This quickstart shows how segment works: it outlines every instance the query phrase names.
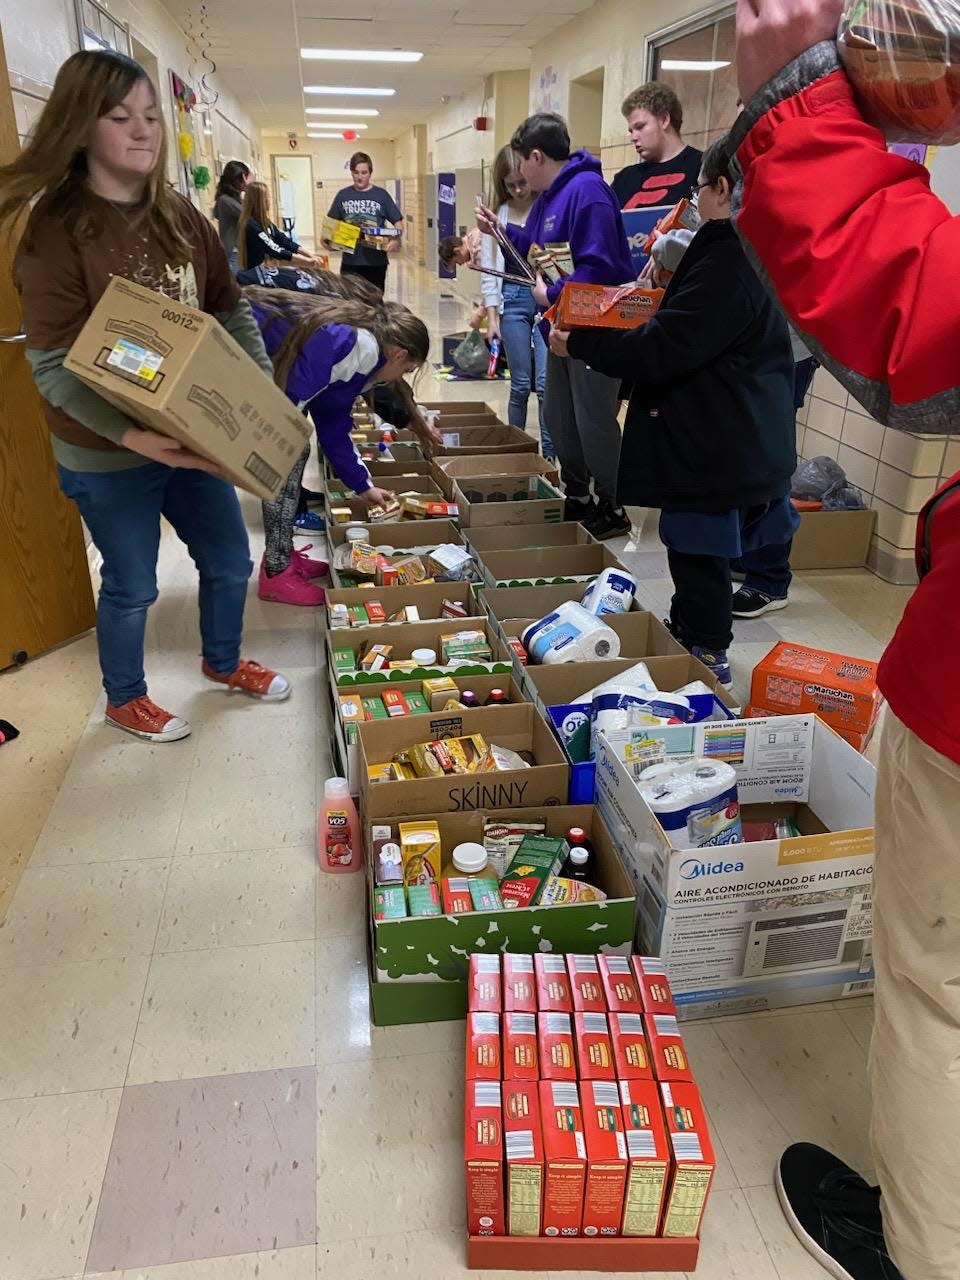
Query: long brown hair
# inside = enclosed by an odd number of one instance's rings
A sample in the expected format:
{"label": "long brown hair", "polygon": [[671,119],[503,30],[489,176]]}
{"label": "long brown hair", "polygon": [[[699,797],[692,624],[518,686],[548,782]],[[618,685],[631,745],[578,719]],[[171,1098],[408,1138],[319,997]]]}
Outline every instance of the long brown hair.
{"label": "long brown hair", "polygon": [[491,190],[488,204],[496,212],[502,204],[511,202],[513,197],[506,187],[505,183],[510,174],[518,171],[515,153],[509,145],[504,145],[497,154],[492,167],[491,180]]}
{"label": "long brown hair", "polygon": [[270,226],[268,188],[264,182],[249,182],[244,190],[241,213],[238,224],[237,235],[238,262],[241,268],[247,267],[246,242],[246,229],[249,222],[254,220],[263,230]]}
{"label": "long brown hair", "polygon": [[[145,70],[131,58],[115,51],[75,52],[60,68],[50,95],[32,134],[17,159],[0,168],[0,228],[8,228],[38,194],[43,212],[62,221],[70,234],[87,235],[96,233],[84,196],[88,172],[86,142],[93,123],[120,105],[138,82],[147,81],[156,98],[156,89]],[[182,199],[167,186],[167,132],[162,129],[155,167],[146,180],[147,223],[163,250],[173,256],[190,256],[192,252]]]}

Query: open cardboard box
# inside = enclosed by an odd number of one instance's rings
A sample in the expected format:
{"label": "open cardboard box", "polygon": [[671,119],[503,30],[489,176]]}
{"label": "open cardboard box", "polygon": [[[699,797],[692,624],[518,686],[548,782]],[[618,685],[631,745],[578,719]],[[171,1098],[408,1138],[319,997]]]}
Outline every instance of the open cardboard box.
{"label": "open cardboard box", "polygon": [[866,564],[878,513],[873,509],[848,511],[809,511],[800,513],[800,526],[793,539],[790,556],[790,564],[793,571],[801,570],[861,567]]}
{"label": "open cardboard box", "polygon": [[539,524],[535,525],[525,524],[505,527],[489,526],[472,526],[464,533],[468,543],[481,560],[489,552],[530,548],[592,546],[600,545],[582,523],[567,521],[556,525]]}
{"label": "open cardboard box", "polygon": [[[389,547],[400,554],[425,554],[440,545],[447,544],[464,545],[464,539],[457,525],[449,520],[412,521],[372,523],[365,525],[369,529],[372,545],[378,548]],[[345,542],[347,525],[332,524],[328,526],[326,537],[332,560],[335,549]],[[331,578],[336,588],[355,586],[351,578],[331,565]]]}
{"label": "open cardboard box", "polygon": [[600,735],[597,759],[597,798],[638,891],[640,922],[637,951],[663,958],[682,1018],[696,1018],[837,1000],[872,991],[872,889],[874,850],[873,808],[876,777],[874,766],[815,716],[788,716],[646,729],[646,736],[664,739],[670,760],[702,756],[734,766],[744,821],[765,821],[790,816],[801,832],[800,836],[701,848],[673,849],[663,828],[638,791],[628,733]]}
{"label": "open cardboard box", "polygon": [[[422,456],[418,458],[402,461],[385,462],[378,459],[365,462],[371,476],[396,478],[413,475],[430,476],[431,463]],[[343,484],[338,480],[334,479],[332,483]]]}
{"label": "open cardboard box", "polygon": [[[325,486],[325,512],[328,524],[364,523],[374,530],[378,522],[367,520],[367,505],[350,490],[346,490],[337,482],[328,482]],[[377,486],[395,495],[402,501],[399,495],[412,494],[444,504],[449,502],[431,477],[420,475],[401,478],[393,477],[371,477]],[[459,521],[459,514],[444,513],[439,515],[428,515],[419,519],[436,519],[440,518]],[[397,511],[390,522],[395,523],[415,522],[418,518],[410,516],[401,517]],[[349,512],[349,517],[336,519],[334,508],[345,509]]]}
{"label": "open cardboard box", "polygon": [[114,276],[65,357],[64,367],[137,422],[174,439],[217,464],[231,482],[264,500],[276,498],[314,428],[211,314],[197,310],[119,276]]}
{"label": "open cardboard box", "polygon": [[[402,441],[393,443],[390,447],[391,459],[385,461],[375,445],[359,447],[360,457],[371,472],[371,475],[378,474],[377,468],[383,465],[396,466],[402,471],[411,471],[416,464],[425,465],[426,461],[423,450],[419,443]],[[328,459],[322,456],[322,474],[325,479],[335,478],[335,474]]]}
{"label": "open cardboard box", "polygon": [[[414,816],[423,812],[467,811],[488,808],[510,808],[533,804],[557,805],[566,802],[569,772],[558,743],[542,715],[529,703],[457,712],[452,726],[450,716],[443,712],[358,725],[361,760],[360,798],[364,821],[382,821],[400,813]],[[482,734],[489,743],[533,754],[534,765],[517,770],[462,774],[402,781],[370,782],[368,766],[392,760],[400,750],[439,738],[474,734]]]}
{"label": "open cardboard box", "polygon": [[521,475],[540,474],[556,486],[559,482],[559,474],[555,464],[548,461],[538,454],[522,454],[496,454],[472,455],[465,457],[443,456],[431,459],[431,476],[446,494],[452,493],[453,482],[464,477]]}
{"label": "open cardboard box", "polygon": [[[374,922],[370,911],[372,939],[371,1005],[375,1024],[464,1018],[469,953],[490,950],[530,954],[542,949],[562,953],[629,953],[635,926],[635,888],[597,807],[529,805],[519,808],[452,813],[399,810],[381,822],[389,822],[396,833],[399,821],[429,819],[440,826],[445,869],[456,845],[467,840],[482,843],[484,818],[521,822],[543,819],[548,836],[564,836],[572,825],[586,829],[596,857],[597,885],[608,895],[607,902],[554,907],[528,907],[461,915]],[[373,860],[367,856],[368,904],[372,902]],[[364,835],[370,849],[370,821],[365,822]]]}
{"label": "open cardboard box", "polygon": [[541,474],[522,475],[461,477],[453,481],[453,501],[458,505],[460,522],[465,527],[479,526],[498,527],[536,523],[557,524],[563,522],[565,496]]}
{"label": "open cardboard box", "polygon": [[[409,605],[417,606],[422,622],[442,620],[454,623],[459,619],[442,619],[443,600],[457,601],[465,606],[468,616],[482,616],[484,610],[478,601],[473,584],[458,582],[407,586],[347,588],[328,588],[325,593],[328,625],[331,605],[340,603],[348,606],[363,605],[372,601],[379,601],[388,617]],[[400,622],[379,624],[390,627],[412,625]],[[332,631],[332,635],[354,628],[337,628]]]}
{"label": "open cardboard box", "polygon": [[624,568],[615,554],[605,545],[594,541],[593,545],[558,546],[506,551],[492,551],[485,554],[481,562],[485,580],[489,586],[508,586],[545,585],[578,582],[586,584],[608,567]]}
{"label": "open cardboard box", "polygon": [[[327,632],[327,655],[333,691],[364,685],[382,685],[400,680],[419,679],[458,672],[465,675],[512,674],[512,652],[507,652],[499,635],[485,616],[474,618],[446,619],[392,626],[376,625],[338,629]],[[484,632],[493,654],[493,660],[443,665],[440,635],[468,629]],[[392,648],[391,660],[398,661],[410,658],[414,649],[429,648],[437,653],[437,663],[428,668],[417,669],[413,672],[400,670],[369,672],[360,671],[360,658],[372,644],[390,644]],[[354,653],[357,670],[338,669],[334,655],[336,650],[349,649]]]}
{"label": "open cardboard box", "polygon": [[537,453],[537,441],[516,427],[500,424],[460,426],[457,422],[445,427],[442,418],[438,428],[444,437],[442,445],[434,445],[431,450],[432,456],[464,456],[487,453],[514,453],[518,452]]}
{"label": "open cardboard box", "polygon": [[[479,589],[482,602],[490,616],[499,623],[517,617],[532,619],[541,618],[562,604],[571,601],[580,602],[588,585],[578,581],[544,586],[483,587]],[[638,607],[634,599],[632,612],[637,611]]]}
{"label": "open cardboard box", "polygon": [[450,401],[425,401],[419,402],[421,407],[433,411],[439,411],[444,419],[466,415],[485,414],[497,415],[495,409],[487,402],[481,400],[473,399],[472,400]]}

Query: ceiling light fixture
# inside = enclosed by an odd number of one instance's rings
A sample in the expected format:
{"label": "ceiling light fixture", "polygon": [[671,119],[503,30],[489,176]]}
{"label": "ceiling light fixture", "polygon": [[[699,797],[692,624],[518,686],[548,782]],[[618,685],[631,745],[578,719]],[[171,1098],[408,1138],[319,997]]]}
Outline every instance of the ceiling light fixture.
{"label": "ceiling light fixture", "polygon": [[316,115],[329,116],[345,114],[349,112],[358,116],[367,117],[375,117],[380,115],[378,110],[370,108],[364,108],[344,107],[309,107],[305,109],[307,115]]}
{"label": "ceiling light fixture", "polygon": [[661,70],[672,71],[716,71],[731,65],[729,61],[691,60],[676,59],[664,59],[659,65]]}
{"label": "ceiling light fixture", "polygon": [[324,132],[316,132],[308,131],[307,135],[309,139],[333,139],[342,140],[342,133]]}
{"label": "ceiling light fixture", "polygon": [[392,88],[382,87],[320,86],[309,85],[304,87],[304,92],[308,94],[323,95],[370,96],[393,96],[397,91]]}
{"label": "ceiling light fixture", "polygon": [[395,50],[329,49],[307,47],[300,50],[301,57],[306,60],[391,62],[406,63],[419,62],[423,56],[422,52]]}
{"label": "ceiling light fixture", "polygon": [[348,123],[323,120],[320,122],[316,122],[316,127],[341,131],[346,130],[365,130],[369,128],[368,123]]}

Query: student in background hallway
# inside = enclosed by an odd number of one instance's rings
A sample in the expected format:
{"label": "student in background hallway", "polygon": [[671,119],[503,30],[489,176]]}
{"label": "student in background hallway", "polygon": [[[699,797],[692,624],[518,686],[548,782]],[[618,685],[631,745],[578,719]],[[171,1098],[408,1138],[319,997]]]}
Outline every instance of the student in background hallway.
{"label": "student in background hallway", "polygon": [[242,211],[243,192],[252,175],[248,166],[241,161],[231,160],[226,163],[216,188],[213,215],[218,225],[219,235],[232,270],[238,270],[237,241],[238,226]]}
{"label": "student in background hallway", "polygon": [[[481,278],[481,292],[487,315],[487,339],[501,336],[510,372],[508,423],[525,429],[532,380],[538,403],[541,453],[549,460],[555,460],[556,452],[545,421],[543,408],[548,349],[538,324],[537,306],[530,287],[503,280],[496,275],[484,274]],[[493,165],[490,205],[502,225],[525,226],[533,201],[533,193],[517,167],[513,150],[505,145],[498,154]],[[502,250],[491,236],[482,236],[481,265],[500,271],[506,270]]]}
{"label": "student in background hallway", "polygon": [[621,108],[639,160],[616,174],[611,184],[623,210],[661,205],[672,205],[692,195],[700,170],[702,152],[682,141],[683,110],[678,96],[668,85],[654,81],[640,86],[626,97]]}
{"label": "student in background hallway", "polygon": [[242,211],[237,233],[239,266],[246,270],[258,267],[268,260],[276,260],[307,268],[320,268],[319,260],[302,250],[299,244],[277,228],[270,218],[270,196],[266,184],[259,182],[249,182],[244,193]]}
{"label": "student in background hallway", "polygon": [[[635,273],[617,200],[602,176],[600,162],[584,150],[571,153],[569,132],[563,118],[553,113],[540,113],[527,118],[516,131],[509,145],[518,157],[518,169],[537,197],[524,226],[506,225],[506,233],[525,258],[532,243],[569,242],[575,267],[568,280],[614,285],[633,280]],[[549,353],[543,412],[557,453],[566,494],[565,518],[585,523],[595,537],[604,539],[628,533],[631,526],[625,511],[616,501],[617,473],[621,439],[617,413],[619,379],[596,371],[583,361]],[[566,281],[548,284],[540,277],[533,297],[543,311],[557,301]],[[476,216],[479,228],[491,235],[498,221],[495,211],[480,205]]]}
{"label": "student in background hallway", "polygon": [[[349,164],[353,181],[351,186],[343,188],[336,194],[328,212],[328,216],[362,227],[373,228],[391,225],[402,231],[403,215],[388,191],[372,183],[373,165],[369,155],[358,151],[351,156]],[[354,251],[342,253],[341,273],[354,273],[363,277],[384,292],[389,253],[399,249],[401,237],[395,237],[387,251],[364,245],[362,238]]]}
{"label": "student in background hallway", "polygon": [[106,722],[153,743],[184,739],[191,730],[185,720],[160,708],[148,696],[143,666],[146,615],[157,594],[156,569],[162,516],[168,520],[198,566],[203,677],[269,702],[287,699],[292,688],[286,677],[240,657],[243,614],[252,563],[236,490],[209,463],[166,436],[141,427],[64,368],[65,355],[115,274],[214,315],[268,375],[273,371],[250,307],[242,298],[212,224],[167,185],[166,138],[156,91],[144,70],[129,57],[110,51],[77,52],[62,66],[36,128],[18,158],[0,170],[0,227],[7,226],[39,195],[16,254],[14,276],[21,296],[29,362],[43,401],[62,489],[77,505],[103,560],[97,619],[98,650],[107,698]]}

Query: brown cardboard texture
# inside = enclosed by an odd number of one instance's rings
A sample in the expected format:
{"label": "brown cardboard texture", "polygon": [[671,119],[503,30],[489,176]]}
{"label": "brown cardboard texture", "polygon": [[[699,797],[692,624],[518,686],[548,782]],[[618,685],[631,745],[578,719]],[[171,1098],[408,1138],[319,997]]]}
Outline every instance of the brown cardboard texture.
{"label": "brown cardboard texture", "polygon": [[[474,586],[468,583],[451,582],[408,586],[362,588],[327,588],[326,593],[327,618],[331,606],[341,603],[348,605],[363,605],[372,600],[380,601],[388,618],[407,606],[413,605],[417,608],[422,622],[442,619],[442,601],[447,600],[461,603],[466,607],[468,616],[481,616],[484,611],[475,594]],[[383,625],[409,625],[405,623],[390,624]]]}
{"label": "brown cardboard texture", "polygon": [[[431,520],[373,523],[364,525],[369,531],[374,547],[389,546],[400,552],[419,547],[434,547],[448,542],[461,546],[465,543],[458,526],[447,520]],[[334,524],[328,528],[326,537],[331,551],[345,541],[347,525]]]}
{"label": "brown cardboard texture", "polygon": [[[603,682],[612,679],[636,664],[641,658],[628,656],[612,660],[550,665],[529,665],[524,672],[525,688],[534,701],[545,707],[573,704],[581,696]],[[695,680],[702,680],[725,705],[732,708],[735,704],[733,696],[700,661],[687,653],[668,656],[648,656],[643,658],[654,682],[662,692],[672,692]],[[651,629],[658,620],[652,615],[647,615],[653,618]]]}
{"label": "brown cardboard texture", "polygon": [[419,401],[421,407],[432,411],[439,411],[443,417],[452,417],[472,414],[485,413],[496,414],[496,410],[486,401],[475,399],[470,400],[448,401]]}
{"label": "brown cardboard texture", "polygon": [[[635,610],[624,615],[604,615],[604,621],[619,635],[621,644],[620,659],[632,659],[632,663],[652,657],[688,656],[679,644],[656,615],[644,610]],[[503,638],[519,637],[526,628],[543,615],[528,618],[515,618],[506,620],[499,624]],[[535,663],[523,668],[524,675],[534,669]],[[696,670],[691,679],[704,678]],[[596,665],[606,668],[607,663],[601,659]],[[558,664],[576,666],[595,664]]]}
{"label": "brown cardboard texture", "polygon": [[[569,773],[557,741],[541,715],[529,704],[478,709],[457,714],[453,719],[443,713],[405,717],[386,722],[371,722],[357,726],[361,755],[360,797],[366,821],[379,821],[398,815],[494,808],[509,808],[538,804],[562,804],[566,801]],[[481,733],[488,743],[532,753],[535,765],[521,769],[372,783],[369,778],[369,766],[392,759],[397,752],[440,737],[464,736]]]}
{"label": "brown cardboard texture", "polygon": [[465,527],[481,526],[494,527],[528,525],[532,523],[559,524],[563,521],[564,496],[556,486],[537,472],[525,475],[462,477],[454,481],[452,499],[458,506],[460,523]]}
{"label": "brown cardboard texture", "polygon": [[490,586],[533,585],[547,585],[580,581],[584,585],[607,568],[623,568],[615,554],[601,542],[593,545],[561,546],[532,549],[490,552],[484,555],[482,565],[486,582]]}
{"label": "brown cardboard texture", "polygon": [[[327,631],[328,665],[332,678],[340,688],[359,684],[362,688],[373,677],[371,688],[374,692],[386,681],[408,681],[436,671],[455,675],[456,667],[444,665],[441,636],[463,630],[483,631],[492,654],[491,660],[470,660],[469,665],[478,674],[488,672],[498,666],[509,675],[509,670],[503,665],[511,662],[513,656],[504,654],[501,640],[488,619],[474,618],[441,620],[392,626],[384,624]],[[373,644],[387,643],[392,645],[389,662],[400,662],[411,659],[414,649],[429,648],[437,654],[437,660],[429,666],[405,670],[396,668],[364,673],[364,679],[358,679],[356,672],[337,672],[333,656],[333,650],[350,649],[355,655],[357,672],[363,655]]]}
{"label": "brown cardboard texture", "polygon": [[444,492],[451,493],[453,482],[464,477],[540,474],[553,484],[558,483],[559,474],[555,464],[548,461],[538,454],[519,453],[515,454],[495,454],[460,456],[440,456],[431,460],[431,476]]}
{"label": "brown cardboard texture", "polygon": [[800,512],[800,527],[794,536],[790,554],[790,565],[793,570],[827,569],[865,566],[877,518],[876,510]]}
{"label": "brown cardboard texture", "polygon": [[572,522],[565,522],[558,524],[525,524],[506,527],[482,526],[472,526],[465,534],[468,544],[481,560],[487,552],[511,550],[522,548],[593,546],[599,545],[583,524]]}
{"label": "brown cardboard texture", "polygon": [[173,438],[217,464],[231,482],[263,499],[275,499],[313,430],[310,423],[213,317],[115,275],[67,354],[64,367],[137,422]]}
{"label": "brown cardboard texture", "polygon": [[520,452],[537,454],[537,442],[518,428],[496,423],[485,425],[469,425],[461,426],[457,423],[444,424],[442,418],[439,427],[445,438],[445,443],[431,447],[433,456],[463,456],[486,453],[515,453]]}

